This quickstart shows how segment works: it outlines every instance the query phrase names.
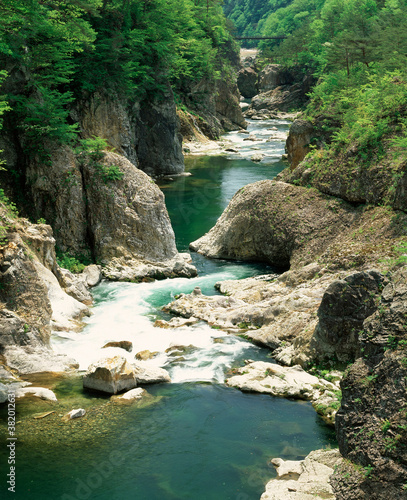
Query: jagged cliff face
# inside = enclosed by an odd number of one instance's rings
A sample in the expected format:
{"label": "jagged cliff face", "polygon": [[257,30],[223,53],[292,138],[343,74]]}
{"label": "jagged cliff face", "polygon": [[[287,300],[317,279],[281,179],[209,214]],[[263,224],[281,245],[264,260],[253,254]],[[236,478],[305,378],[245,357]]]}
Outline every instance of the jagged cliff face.
{"label": "jagged cliff face", "polygon": [[[54,228],[56,241],[60,249],[73,255],[88,254],[96,261],[104,266],[106,275],[114,279],[139,279],[144,276],[163,277],[174,275],[190,276],[197,273],[176,250],[174,235],[165,205],[164,196],[151,178],[122,156],[114,153],[106,153],[100,165],[89,159],[80,162],[79,157],[75,156],[70,148],[50,145],[51,159],[49,167],[36,160],[28,163],[27,174],[27,182],[34,205],[37,217],[45,217]],[[118,171],[122,179],[110,179],[104,176],[102,169],[114,168]]]}
{"label": "jagged cliff face", "polygon": [[345,463],[333,476],[333,482],[337,497],[341,500],[370,498],[379,500],[385,498],[392,500],[407,498],[406,486],[407,482],[407,403],[406,398],[407,382],[406,320],[407,310],[407,267],[404,266],[391,275],[379,298],[377,311],[367,318],[360,333],[362,357],[349,369],[341,384],[343,396],[341,408],[337,415],[336,424],[339,447],[343,456],[351,460],[357,467]]}
{"label": "jagged cliff face", "polygon": [[222,46],[221,51],[218,55],[217,66],[220,76],[217,80],[205,78],[196,84],[192,85],[182,96],[187,107],[197,115],[192,126],[198,127],[198,133],[202,133],[211,139],[218,139],[220,135],[226,131],[236,130],[247,126],[240,107],[240,94],[236,83],[237,77],[237,73],[240,67],[240,62],[239,55],[230,42]]}
{"label": "jagged cliff face", "polygon": [[182,152],[182,139],[172,89],[168,86],[162,94],[147,98],[140,102],[132,102],[121,98],[114,92],[100,92],[79,101],[71,115],[80,125],[81,135],[86,138],[96,136],[104,138],[115,151],[125,156],[140,169],[154,177],[159,177],[163,175],[181,173],[184,169],[184,162]]}

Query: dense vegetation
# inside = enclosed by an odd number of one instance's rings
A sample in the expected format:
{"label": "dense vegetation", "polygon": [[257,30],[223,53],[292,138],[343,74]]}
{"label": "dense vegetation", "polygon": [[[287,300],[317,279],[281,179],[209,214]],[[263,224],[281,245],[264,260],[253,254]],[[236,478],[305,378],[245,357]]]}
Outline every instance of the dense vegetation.
{"label": "dense vegetation", "polygon": [[216,60],[217,50],[230,38],[219,0],[9,0],[0,2],[0,79],[3,83],[0,101],[0,114],[7,111],[15,126],[23,130],[27,148],[45,136],[64,142],[73,141],[76,133],[75,125],[68,120],[69,108],[73,101],[88,92],[112,88],[134,100],[142,100],[148,92],[159,93],[162,86],[170,83],[177,92],[204,77],[217,78]]}
{"label": "dense vegetation", "polygon": [[324,116],[325,137],[330,136],[333,146],[325,154],[327,160],[351,144],[358,150],[360,159],[369,161],[378,160],[389,150],[395,157],[407,155],[407,0],[269,0],[241,0],[236,2],[226,1],[225,12],[236,24],[238,32],[246,34],[252,33],[268,37],[286,35],[286,40],[264,40],[259,45],[266,62],[276,62],[289,67],[297,67],[306,73],[316,75],[319,84],[314,88],[306,115],[313,119]]}
{"label": "dense vegetation", "polygon": [[[286,7],[294,0],[224,0],[224,10],[225,14],[233,23],[237,36],[250,37],[263,36],[264,27],[266,22],[271,15],[278,10]],[[258,41],[249,41],[245,40],[243,45],[250,48],[258,45]],[[277,36],[284,34],[281,29]]]}
{"label": "dense vegetation", "polygon": [[300,65],[305,71],[312,72],[319,78],[318,84],[314,89],[307,112],[310,117],[326,116],[336,126],[331,130],[334,147],[328,155],[336,154],[338,150],[350,145],[357,148],[362,160],[379,160],[386,150],[391,149],[396,156],[407,146],[406,130],[407,92],[407,0],[317,0],[313,1],[295,0],[287,8],[281,9],[270,15],[264,26],[264,35],[280,34],[282,30],[291,36],[279,44],[263,42],[262,48],[265,53],[286,65]]}

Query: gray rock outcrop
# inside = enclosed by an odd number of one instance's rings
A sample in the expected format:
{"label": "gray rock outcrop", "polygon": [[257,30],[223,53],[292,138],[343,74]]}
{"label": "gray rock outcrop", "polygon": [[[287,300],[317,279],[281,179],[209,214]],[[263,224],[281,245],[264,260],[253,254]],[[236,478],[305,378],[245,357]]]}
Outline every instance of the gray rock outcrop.
{"label": "gray rock outcrop", "polygon": [[[52,153],[52,165],[51,170],[31,183],[31,190],[38,212],[46,216],[54,228],[58,246],[62,251],[74,254],[85,254],[90,252],[92,257],[104,265],[104,274],[112,279],[136,280],[145,277],[192,276],[196,274],[195,268],[187,263],[189,257],[178,254],[175,244],[175,239],[164,201],[164,195],[148,175],[137,168],[123,156],[113,153],[106,153],[100,162],[78,160],[69,149],[53,148]],[[100,169],[114,169],[122,175],[121,179],[108,179]],[[69,291],[72,278],[60,272],[60,280]],[[28,170],[36,177],[41,166],[34,162]],[[95,268],[96,275],[91,280],[96,284],[100,278]],[[76,298],[81,298],[80,292],[76,291]]]}
{"label": "gray rock outcrop", "polygon": [[192,249],[208,257],[265,262],[281,269],[291,268],[296,269],[317,261],[328,267],[330,271],[348,268],[352,269],[376,265],[378,260],[394,254],[394,246],[401,244],[404,238],[407,216],[401,212],[395,218],[384,207],[355,207],[343,201],[325,195],[315,190],[287,184],[279,181],[264,180],[241,188],[234,196],[214,227],[205,235],[189,245]]}
{"label": "gray rock outcrop", "polygon": [[244,67],[239,71],[237,79],[237,84],[240,92],[243,97],[247,98],[251,98],[258,94],[258,88],[257,84],[258,76],[257,72],[251,67]]}
{"label": "gray rock outcrop", "polygon": [[111,183],[105,183],[98,177],[92,164],[86,164],[83,171],[87,200],[88,226],[93,244],[93,252],[96,259],[102,263],[105,276],[114,279],[139,279],[145,276],[157,277],[182,276],[191,276],[196,274],[195,268],[187,263],[184,257],[177,252],[174,234],[165,205],[163,193],[148,176],[123,157],[113,153],[106,153],[104,163],[107,168],[114,166],[123,174],[123,178]]}
{"label": "gray rock outcrop", "polygon": [[107,92],[98,92],[87,98],[80,101],[72,113],[72,117],[79,123],[82,136],[86,138],[96,136],[106,139],[109,145],[143,171],[155,177],[163,175],[179,173],[184,170],[184,164],[181,145],[180,126],[177,118],[174,97],[169,85],[160,97],[153,97],[141,102],[133,102],[120,98],[118,94],[113,91]]}
{"label": "gray rock outcrop", "polygon": [[313,125],[309,122],[305,120],[298,119],[293,122],[290,128],[286,144],[287,159],[290,164],[290,168],[293,169],[298,166],[300,162],[304,159],[306,155],[310,150],[310,145],[312,137],[313,137],[314,129]]}
{"label": "gray rock outcrop", "polygon": [[283,269],[289,268],[294,262],[307,264],[303,249],[307,246],[313,247],[310,252],[315,256],[323,251],[336,236],[337,232],[343,230],[353,219],[352,210],[344,205],[335,214],[327,208],[329,200],[322,195],[279,182],[265,180],[246,186],[238,191],[213,228],[205,235],[190,245],[191,249],[210,257],[243,260],[254,260],[266,262]]}
{"label": "gray rock outcrop", "polygon": [[391,500],[406,498],[405,487],[407,480],[406,453],[407,439],[407,404],[406,400],[407,360],[406,354],[407,336],[405,322],[407,311],[407,267],[403,266],[389,277],[389,281],[382,291],[376,312],[364,321],[363,332],[360,339],[362,356],[347,371],[341,383],[343,396],[342,405],[337,415],[336,423],[337,437],[341,454],[360,468],[353,466],[348,462],[335,472],[332,480],[337,500],[370,498],[377,500],[384,498]]}
{"label": "gray rock outcrop", "polygon": [[371,270],[370,271],[353,273],[342,280],[336,280],[327,288],[318,311],[318,322],[310,343],[310,349],[314,351],[313,358],[322,361],[326,358],[335,358],[343,362],[352,362],[360,356],[361,345],[360,341],[364,326],[364,320],[373,314],[377,309],[380,292],[388,280],[381,273]]}

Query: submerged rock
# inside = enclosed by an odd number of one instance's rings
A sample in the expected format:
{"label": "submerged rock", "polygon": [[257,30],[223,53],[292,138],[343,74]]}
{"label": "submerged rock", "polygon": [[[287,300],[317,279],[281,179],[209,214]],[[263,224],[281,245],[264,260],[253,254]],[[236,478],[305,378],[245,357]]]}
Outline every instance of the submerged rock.
{"label": "submerged rock", "polygon": [[83,378],[83,387],[109,393],[114,394],[123,390],[135,388],[137,384],[136,378],[132,366],[127,362],[126,358],[120,356],[116,356],[112,358],[104,358],[90,365]]}
{"label": "submerged rock", "polygon": [[324,500],[329,499],[333,500],[336,498],[330,483],[330,477],[334,470],[343,460],[338,450],[317,450],[311,452],[304,460],[298,461],[285,461],[279,458],[270,461],[276,468],[278,477],[268,482],[266,486],[266,491],[261,495],[261,500]]}
{"label": "submerged rock", "polygon": [[69,420],[82,417],[85,416],[86,412],[84,409],[74,409],[72,410],[63,417],[68,420]]}
{"label": "submerged rock", "polygon": [[34,396],[45,400],[52,401],[56,402],[57,400],[55,393],[51,390],[46,388],[39,387],[35,387],[29,386],[31,387],[26,387],[17,389],[15,393],[15,398],[22,398],[26,396]]}
{"label": "submerged rock", "polygon": [[141,388],[136,388],[129,391],[128,391],[121,395],[117,396],[113,396],[112,399],[115,402],[128,402],[141,399],[142,398],[148,395],[148,393],[145,389]]}

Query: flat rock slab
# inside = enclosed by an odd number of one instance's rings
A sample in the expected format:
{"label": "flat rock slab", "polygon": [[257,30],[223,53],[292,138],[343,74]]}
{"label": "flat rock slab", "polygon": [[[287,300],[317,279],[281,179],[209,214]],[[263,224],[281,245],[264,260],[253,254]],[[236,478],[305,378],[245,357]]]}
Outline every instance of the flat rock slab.
{"label": "flat rock slab", "polygon": [[259,361],[248,364],[238,370],[238,374],[226,380],[227,385],[238,388],[243,391],[267,393],[273,396],[286,397],[313,401],[319,398],[321,394],[326,390],[336,390],[336,386],[322,379],[320,379],[306,372],[299,366],[289,367],[285,367],[275,364]]}
{"label": "flat rock slab", "polygon": [[338,450],[317,450],[312,452],[302,461],[285,461],[281,459],[273,459],[271,462],[276,466],[278,477],[277,479],[272,479],[266,486],[266,491],[261,495],[261,500],[323,500],[336,499],[329,481],[330,476],[334,471],[335,466],[340,464],[343,459]]}

